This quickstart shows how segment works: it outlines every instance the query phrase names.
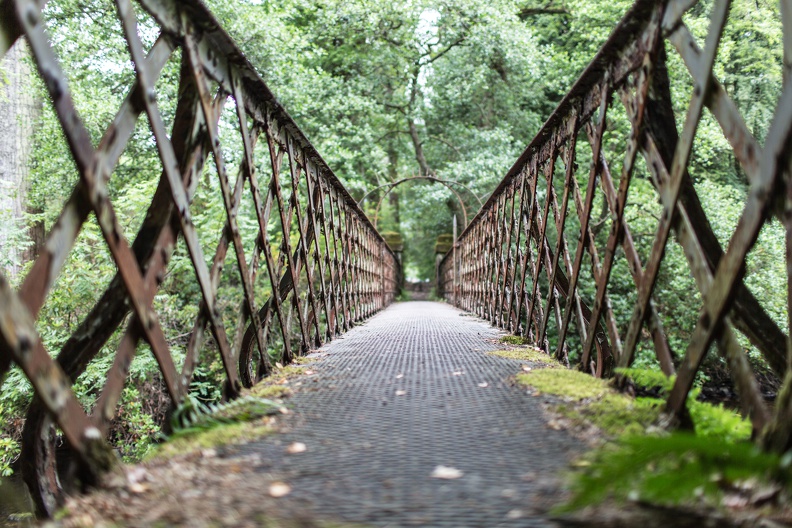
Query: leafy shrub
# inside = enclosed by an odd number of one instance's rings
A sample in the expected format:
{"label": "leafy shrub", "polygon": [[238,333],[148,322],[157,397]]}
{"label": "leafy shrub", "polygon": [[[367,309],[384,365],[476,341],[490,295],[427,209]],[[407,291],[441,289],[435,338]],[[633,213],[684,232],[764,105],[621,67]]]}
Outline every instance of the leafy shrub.
{"label": "leafy shrub", "polygon": [[0,476],[6,477],[12,475],[13,471],[11,467],[13,463],[19,456],[19,446],[17,442],[9,438],[4,437],[0,437]]}
{"label": "leafy shrub", "polygon": [[574,498],[562,509],[573,510],[611,498],[619,502],[637,500],[666,505],[675,505],[694,502],[703,497],[711,499],[718,498],[722,493],[750,480],[779,485],[788,486],[792,480],[790,465],[792,458],[762,452],[752,444],[682,433],[659,437],[633,436],[623,438],[616,449],[604,449],[597,454],[593,463],[578,475],[573,488]]}

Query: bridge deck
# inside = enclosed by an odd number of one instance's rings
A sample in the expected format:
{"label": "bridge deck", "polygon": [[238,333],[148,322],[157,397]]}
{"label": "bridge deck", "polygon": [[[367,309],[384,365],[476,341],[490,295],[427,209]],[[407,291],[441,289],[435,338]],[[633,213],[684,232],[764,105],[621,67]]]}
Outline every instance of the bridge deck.
{"label": "bridge deck", "polygon": [[[288,432],[244,447],[243,454],[259,454],[262,464],[259,470],[265,478],[287,482],[294,491],[278,502],[279,509],[374,526],[548,526],[544,513],[549,505],[560,499],[558,477],[579,445],[565,433],[548,429],[537,400],[505,380],[520,370],[519,363],[484,353],[497,348],[498,330],[447,305],[430,302],[397,303],[325,347],[326,356],[309,367],[315,374],[305,379],[291,399],[295,412],[286,421]],[[439,465],[460,469],[464,476],[454,480],[431,478],[432,471]],[[307,444],[307,452],[284,456],[285,447],[294,440]]]}
{"label": "bridge deck", "polygon": [[[546,511],[563,498],[562,473],[584,446],[565,432],[549,429],[540,406],[543,400],[508,382],[521,368],[521,363],[485,353],[498,348],[499,330],[446,304],[431,302],[396,303],[324,347],[301,375],[288,381],[294,391],[287,401],[293,412],[275,418],[277,432],[245,445],[187,453],[162,460],[155,459],[129,471],[144,485],[109,489],[73,498],[67,508],[78,525],[86,518],[128,526],[174,525],[195,527],[218,526],[284,528],[326,528],[342,526],[519,527],[552,527]],[[431,477],[438,465],[462,471],[461,477],[449,480]],[[267,492],[277,482],[287,483],[292,492],[278,499]],[[305,443],[306,451],[290,455],[287,448],[295,442]]]}

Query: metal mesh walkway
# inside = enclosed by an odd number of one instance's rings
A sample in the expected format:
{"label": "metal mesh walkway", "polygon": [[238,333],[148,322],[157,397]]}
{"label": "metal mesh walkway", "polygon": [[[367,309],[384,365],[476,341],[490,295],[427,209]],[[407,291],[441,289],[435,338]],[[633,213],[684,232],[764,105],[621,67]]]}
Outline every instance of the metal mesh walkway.
{"label": "metal mesh walkway", "polygon": [[[551,526],[543,512],[559,499],[558,476],[576,450],[576,444],[567,434],[547,429],[537,399],[505,381],[520,369],[519,363],[484,353],[497,347],[499,331],[440,302],[397,303],[325,347],[326,357],[309,367],[313,374],[303,378],[290,402],[294,409],[285,434],[246,446],[242,452],[259,454],[265,462],[260,470],[291,485],[293,492],[278,503],[284,510],[376,526]],[[431,478],[432,469],[440,465],[462,470],[463,477],[453,480]],[[295,440],[308,445],[305,453],[286,455],[284,447]]]}

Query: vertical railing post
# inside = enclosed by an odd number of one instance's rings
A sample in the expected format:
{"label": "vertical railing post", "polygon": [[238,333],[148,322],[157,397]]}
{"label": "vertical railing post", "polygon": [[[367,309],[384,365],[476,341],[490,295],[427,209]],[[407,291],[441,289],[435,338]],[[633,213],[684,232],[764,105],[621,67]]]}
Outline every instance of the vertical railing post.
{"label": "vertical railing post", "polygon": [[452,255],[452,277],[453,299],[453,303],[456,307],[458,305],[457,290],[457,250],[456,252],[457,244],[457,217],[458,216],[454,215],[453,220],[453,232]]}
{"label": "vertical railing post", "polygon": [[385,248],[382,246],[380,246],[380,261],[379,265],[380,269],[381,287],[381,291],[380,308],[384,308],[386,304],[386,278],[384,258]]}

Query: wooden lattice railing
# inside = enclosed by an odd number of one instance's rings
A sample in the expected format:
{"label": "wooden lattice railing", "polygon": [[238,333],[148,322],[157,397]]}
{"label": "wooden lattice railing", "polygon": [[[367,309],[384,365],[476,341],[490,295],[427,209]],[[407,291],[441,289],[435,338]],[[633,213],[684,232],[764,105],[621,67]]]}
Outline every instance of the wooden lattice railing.
{"label": "wooden lattice railing", "polygon": [[[135,72],[135,83],[98,145],[94,146],[72,100],[69,85],[42,24],[43,0],[7,0],[1,3],[0,58],[20,37],[25,37],[47,89],[78,171],[74,189],[39,255],[17,292],[0,273],[0,381],[14,362],[21,367],[35,388],[36,398],[27,417],[23,440],[23,473],[41,512],[52,512],[60,498],[52,424],[56,424],[81,464],[83,481],[91,480],[116,466],[116,459],[104,439],[121,394],[138,341],[147,343],[155,356],[173,406],[184,400],[198,362],[204,331],[208,327],[224,366],[226,395],[232,397],[270,371],[269,347],[281,350],[285,363],[389,304],[395,296],[398,263],[392,251],[220,25],[199,1],[145,0],[139,3],[156,21],[162,33],[146,54],[138,33],[136,15],[129,0],[115,2]],[[36,332],[36,319],[91,211],[95,215],[118,272],[94,308],[53,360]],[[142,114],[146,116],[160,156],[162,176],[140,230],[132,240],[121,229],[108,193],[108,182]],[[185,244],[201,295],[201,304],[181,369],[174,363],[163,328],[152,305],[176,244]],[[206,264],[189,206],[203,180],[201,173],[209,155],[213,156],[226,218],[210,267]],[[100,397],[89,415],[70,388],[129,313],[133,315],[125,330]],[[234,251],[243,295],[234,339],[229,339],[217,307],[217,293],[228,250]],[[175,121],[169,134],[158,106],[156,81],[169,59],[177,60],[181,53],[181,73]],[[236,139],[245,149],[238,173],[229,180],[217,127],[221,112],[231,104],[236,112]],[[244,248],[238,223],[239,205],[247,191],[253,200],[258,233],[255,246]],[[263,307],[256,304],[255,290],[266,293]],[[267,174],[262,182],[255,167]]]}
{"label": "wooden lattice railing", "polygon": [[[579,367],[600,376],[632,364],[643,329],[648,330],[660,369],[677,378],[667,402],[666,417],[673,423],[686,422],[685,403],[708,349],[714,344],[727,362],[746,415],[752,420],[756,437],[780,451],[790,447],[790,416],[789,339],[743,283],[745,260],[763,226],[774,216],[782,220],[787,232],[787,270],[792,266],[792,206],[788,151],[792,132],[792,82],[786,82],[765,140],[762,146],[713,72],[719,41],[729,18],[729,0],[715,0],[705,47],[701,49],[681,17],[696,0],[638,0],[458,240],[438,267],[438,282],[447,300],[531,341],[562,359],[566,358],[572,320],[580,338]],[[741,217],[725,252],[714,234],[688,171],[693,142],[705,107],[714,116],[744,174],[748,191]],[[682,358],[676,361],[652,296],[671,233],[681,247],[702,299],[700,316]],[[639,153],[662,206],[651,251],[643,263],[624,215]],[[666,62],[666,48],[677,50],[694,84],[681,137],[677,131]],[[611,175],[602,144],[613,99],[620,100],[632,128],[621,140],[624,158],[618,179]],[[780,378],[787,378],[772,413],[769,409],[736,331],[742,332]],[[618,321],[609,296],[615,259],[626,259],[637,299],[630,321]],[[603,251],[597,250],[591,209],[598,198],[604,202],[611,228]],[[781,0],[785,64],[792,64],[792,2]],[[582,168],[589,176],[579,184],[577,158],[583,152],[591,160]],[[547,329],[554,317],[552,340]],[[563,167],[563,175],[556,175],[558,165]]]}

